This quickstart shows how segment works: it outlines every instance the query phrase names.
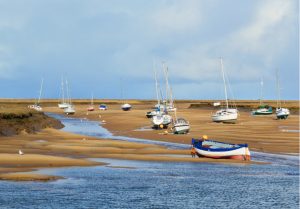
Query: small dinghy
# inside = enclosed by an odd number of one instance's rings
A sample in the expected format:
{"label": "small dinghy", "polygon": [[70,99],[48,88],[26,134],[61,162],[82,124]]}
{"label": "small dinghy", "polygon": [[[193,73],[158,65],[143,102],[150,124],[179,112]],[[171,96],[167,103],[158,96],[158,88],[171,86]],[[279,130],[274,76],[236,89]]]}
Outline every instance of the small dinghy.
{"label": "small dinghy", "polygon": [[99,106],[99,110],[107,110],[107,106],[104,104],[100,104]]}
{"label": "small dinghy", "polygon": [[222,159],[233,159],[250,161],[250,152],[248,146],[248,144],[232,144],[220,142],[212,140],[208,140],[196,139],[192,138],[192,145],[195,150],[197,155],[200,157],[200,156],[209,158]]}
{"label": "small dinghy", "polygon": [[285,108],[280,108],[282,107],[276,109],[276,115],[277,119],[287,119],[290,114],[290,113],[289,109]]}
{"label": "small dinghy", "polygon": [[64,113],[68,115],[72,115],[75,114],[75,107],[73,105],[69,104],[67,108],[64,109]]}
{"label": "small dinghy", "polygon": [[130,104],[126,103],[127,104],[123,104],[121,107],[123,111],[129,111],[132,107]]}

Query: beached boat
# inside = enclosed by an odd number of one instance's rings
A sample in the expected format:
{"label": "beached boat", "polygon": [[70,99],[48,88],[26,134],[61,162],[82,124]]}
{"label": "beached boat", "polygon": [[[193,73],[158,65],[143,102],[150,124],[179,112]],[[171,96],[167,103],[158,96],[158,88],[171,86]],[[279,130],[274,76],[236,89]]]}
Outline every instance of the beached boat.
{"label": "beached boat", "polygon": [[263,84],[264,86],[263,78],[261,78],[260,87],[261,85],[260,101],[260,103],[257,109],[252,111],[251,114],[254,115],[270,115],[274,112],[273,111],[272,107],[266,104],[263,104]]}
{"label": "beached boat", "polygon": [[127,111],[131,110],[132,106],[130,104],[126,103],[122,105],[121,108],[123,111]]}
{"label": "beached boat", "polygon": [[174,134],[185,134],[189,132],[190,128],[189,122],[183,118],[177,118],[174,122],[172,129]]}
{"label": "beached boat", "polygon": [[68,115],[72,115],[75,114],[76,110],[75,112],[75,107],[73,104],[72,106],[72,102],[69,89],[68,81],[66,79],[66,83],[67,97],[67,106],[68,107],[64,108],[64,113]]}
{"label": "beached boat", "polygon": [[212,140],[206,140],[192,139],[192,145],[194,148],[196,152],[199,157],[205,157],[219,159],[230,159],[245,160],[249,161],[251,159],[250,154],[250,152],[247,144],[232,144],[220,142]]}
{"label": "beached boat", "polygon": [[37,99],[34,105],[29,105],[28,108],[33,109],[37,111],[41,111],[43,110],[40,104],[41,97],[42,93],[43,84],[43,80],[42,78],[39,94],[39,96],[38,101]]}
{"label": "beached boat", "polygon": [[277,119],[287,119],[290,114],[290,113],[289,109],[281,107],[281,94],[280,94],[281,92],[279,80],[279,74],[278,69],[276,74],[277,86],[277,93],[278,97],[277,98],[277,102],[276,115]]}
{"label": "beached boat", "polygon": [[226,104],[226,108],[223,108],[219,110],[213,115],[212,116],[212,121],[215,122],[234,122],[237,120],[238,116],[238,110],[235,108],[229,108],[228,100],[227,95],[227,90],[225,76],[223,66],[223,62],[222,58],[220,59],[222,75],[224,86],[225,98]]}
{"label": "beached boat", "polygon": [[89,111],[94,111],[95,109],[94,108],[93,95],[92,96],[91,103],[87,109]]}
{"label": "beached boat", "polygon": [[99,110],[107,110],[107,105],[103,104],[100,104],[99,106]]}
{"label": "beached boat", "polygon": [[72,115],[75,114],[76,110],[75,112],[75,107],[71,104],[67,104],[69,105],[65,108],[64,109],[64,113],[68,115]]}
{"label": "beached boat", "polygon": [[61,87],[61,94],[60,92],[61,96],[61,101],[58,105],[59,108],[62,109],[63,109],[68,107],[68,103],[66,101],[64,93],[65,89],[64,91],[64,83],[63,78],[62,76]]}
{"label": "beached boat", "polygon": [[171,125],[172,121],[172,117],[166,113],[164,112],[160,112],[160,114],[153,116],[152,119],[153,128],[156,129],[163,128],[167,128],[170,123]]}
{"label": "beached boat", "polygon": [[260,105],[258,108],[258,109],[252,111],[252,115],[269,115],[273,113],[273,110],[271,106],[267,105]]}

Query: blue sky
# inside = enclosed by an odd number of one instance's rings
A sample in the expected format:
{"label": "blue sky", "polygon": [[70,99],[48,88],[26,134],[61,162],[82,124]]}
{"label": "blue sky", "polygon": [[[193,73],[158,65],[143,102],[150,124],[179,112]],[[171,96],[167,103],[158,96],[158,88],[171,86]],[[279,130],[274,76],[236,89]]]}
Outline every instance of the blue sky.
{"label": "blue sky", "polygon": [[276,99],[276,70],[279,69],[282,99],[299,99],[299,2],[295,0],[130,0],[25,0],[0,0],[0,98],[32,98],[37,97],[42,76],[44,80],[43,98],[58,98],[62,74],[68,78],[73,98],[90,98],[93,91],[95,98],[121,98],[121,79],[125,98],[151,99],[155,97],[155,89],[153,67],[154,59],[162,82],[161,62],[165,61],[169,69],[170,81],[175,99],[224,99],[219,57],[223,57],[224,68],[229,79],[234,99],[258,99],[260,95],[260,79],[264,79],[263,95],[265,99]]}

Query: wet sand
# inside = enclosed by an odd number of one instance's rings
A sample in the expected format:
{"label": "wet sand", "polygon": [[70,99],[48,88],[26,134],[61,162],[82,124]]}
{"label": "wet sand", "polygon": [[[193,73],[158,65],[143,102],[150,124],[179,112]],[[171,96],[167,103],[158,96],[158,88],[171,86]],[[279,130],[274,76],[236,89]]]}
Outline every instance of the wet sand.
{"label": "wet sand", "polygon": [[[105,165],[105,163],[95,162],[88,158],[111,158],[133,160],[174,162],[215,163],[240,163],[245,164],[257,162],[249,162],[224,159],[220,160],[204,158],[191,158],[189,150],[171,150],[162,146],[104,139],[89,137],[68,133],[53,129],[46,129],[35,134],[29,134],[23,133],[16,136],[4,137],[0,137],[0,179],[5,180],[37,180],[41,181],[54,180],[61,177],[38,174],[31,172],[41,168],[72,166],[86,166]],[[251,151],[255,150],[272,153],[299,154],[299,132],[288,132],[285,130],[299,130],[299,115],[291,115],[288,120],[275,120],[274,116],[255,117],[251,116],[249,112],[241,112],[239,120],[237,124],[230,124],[212,123],[210,117],[212,110],[204,109],[190,109],[188,103],[183,103],[179,105],[178,116],[184,117],[190,121],[191,125],[191,132],[187,135],[182,135],[164,134],[165,130],[152,130],[150,120],[146,118],[145,113],[150,110],[151,105],[139,104],[134,105],[132,111],[125,112],[121,110],[119,104],[109,105],[109,110],[105,111],[96,110],[93,112],[86,112],[87,105],[76,105],[76,113],[73,117],[87,118],[98,122],[105,120],[103,126],[116,135],[147,139],[190,144],[191,138],[196,138],[204,134],[208,135],[212,139],[234,143],[248,143]],[[56,107],[46,107],[43,111],[58,113],[62,113],[62,111]],[[21,155],[17,154],[20,148],[25,154]]]}
{"label": "wet sand", "polygon": [[[299,154],[299,115],[291,114],[287,120],[276,120],[275,115],[263,116],[252,116],[249,111],[241,111],[237,124],[231,124],[215,123],[211,121],[211,115],[216,110],[210,109],[194,109],[188,108],[190,103],[179,103],[177,116],[186,118],[191,123],[191,130],[189,134],[185,135],[176,135],[172,134],[170,129],[166,130],[170,133],[165,135],[165,130],[151,130],[151,121],[145,116],[146,112],[150,110],[151,105],[135,104],[131,111],[122,111],[119,104],[115,105],[109,105],[109,110],[105,111],[100,111],[96,109],[94,112],[86,112],[87,105],[76,105],[76,113],[73,117],[77,117],[86,118],[97,121],[105,121],[103,126],[116,135],[147,139],[189,144],[192,138],[198,138],[205,134],[211,139],[232,143],[249,143],[250,150],[270,153],[285,154],[290,154],[295,155]],[[46,111],[61,113],[62,111],[56,108],[46,108]]]}

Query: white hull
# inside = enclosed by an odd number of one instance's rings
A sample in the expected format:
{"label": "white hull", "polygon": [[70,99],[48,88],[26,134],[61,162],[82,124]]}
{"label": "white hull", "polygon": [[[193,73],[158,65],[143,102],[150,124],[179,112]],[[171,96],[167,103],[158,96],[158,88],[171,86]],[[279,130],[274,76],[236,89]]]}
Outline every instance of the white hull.
{"label": "white hull", "polygon": [[161,115],[156,115],[152,117],[152,122],[155,127],[159,127],[161,125],[165,126],[169,125],[172,121],[172,117],[169,115],[162,114],[164,115],[159,114]]}
{"label": "white hull", "polygon": [[283,119],[284,117],[284,119],[288,117],[290,113],[289,109],[285,108],[277,108],[276,110],[276,114],[277,118],[281,119],[282,118]]}
{"label": "white hull", "polygon": [[71,114],[75,114],[75,109],[73,105],[68,105],[68,107],[64,109],[64,113],[68,115]]}
{"label": "white hull", "polygon": [[121,106],[122,110],[127,111],[128,111],[133,107],[129,104],[124,104]]}
{"label": "white hull", "polygon": [[222,109],[218,111],[212,116],[212,121],[215,122],[225,122],[236,121],[238,117],[238,114],[237,109]]}
{"label": "white hull", "polygon": [[198,149],[195,147],[196,152],[200,155],[212,158],[224,158],[234,156],[244,156],[248,155],[250,156],[249,148],[247,147],[241,147],[241,148],[229,151],[225,151],[215,152],[207,151],[199,149]]}
{"label": "white hull", "polygon": [[62,104],[58,104],[58,106],[60,109],[64,109],[68,107],[70,105],[66,103],[60,103]]}
{"label": "white hull", "polygon": [[176,133],[180,133],[178,134],[184,133],[188,133],[190,129],[190,126],[188,124],[184,125],[177,125],[175,124],[173,128],[173,132]]}

